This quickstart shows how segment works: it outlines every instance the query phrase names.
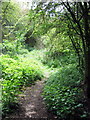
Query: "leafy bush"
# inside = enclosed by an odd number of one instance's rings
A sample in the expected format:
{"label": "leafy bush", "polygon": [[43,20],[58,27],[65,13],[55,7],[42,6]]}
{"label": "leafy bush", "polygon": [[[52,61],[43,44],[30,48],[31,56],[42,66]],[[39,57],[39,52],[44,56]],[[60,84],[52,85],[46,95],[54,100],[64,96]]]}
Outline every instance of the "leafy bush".
{"label": "leafy bush", "polygon": [[53,53],[49,51],[50,52],[46,51],[45,54],[45,56],[43,60],[43,63],[46,64],[50,67],[56,68],[59,67],[64,67],[66,65],[71,64],[75,64],[76,63],[77,65],[76,61],[78,60],[74,52],[73,54],[71,50],[71,52],[69,51],[64,51],[57,53]]}
{"label": "leafy bush", "polygon": [[45,84],[43,93],[44,99],[45,100],[49,110],[53,111],[56,114],[62,119],[71,120],[74,118],[76,119],[84,117],[86,117],[86,112],[84,108],[84,103],[83,105],[84,98],[82,89],[80,87],[76,87],[79,86],[82,80],[82,77],[78,70],[77,71],[76,65],[72,64],[65,67],[62,67],[59,71],[54,74],[52,74],[48,80],[46,82],[46,84]]}
{"label": "leafy bush", "polygon": [[[21,44],[23,43],[19,41],[21,40],[16,40],[9,42],[8,40],[4,40],[2,44],[2,50],[3,54],[9,54],[12,58],[12,56],[16,56],[18,54],[28,54],[29,52],[27,49],[26,50],[24,45]],[[23,37],[23,39],[24,39],[24,38]]]}
{"label": "leafy bush", "polygon": [[2,105],[3,111],[4,113],[10,111],[10,109],[9,109],[11,104],[13,103],[17,103],[18,101],[17,102],[18,94],[22,93],[21,92],[22,85],[23,86],[28,86],[32,85],[35,81],[39,79],[40,80],[42,78],[43,74],[40,66],[38,62],[38,61],[32,59],[28,60],[29,59],[25,60],[24,58],[19,58],[16,60],[12,58],[11,59],[9,55],[2,55],[1,59],[0,60],[0,67],[2,67],[2,83],[1,81],[2,87]]}

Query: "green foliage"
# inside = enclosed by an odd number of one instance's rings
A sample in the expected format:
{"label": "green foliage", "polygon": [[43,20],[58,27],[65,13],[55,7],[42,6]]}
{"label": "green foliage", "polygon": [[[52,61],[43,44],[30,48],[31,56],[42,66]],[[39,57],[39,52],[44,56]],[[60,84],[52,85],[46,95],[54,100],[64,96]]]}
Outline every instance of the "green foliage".
{"label": "green foliage", "polygon": [[57,68],[64,67],[65,65],[74,64],[79,64],[75,62],[79,60],[78,59],[74,52],[73,52],[68,49],[66,50],[61,51],[63,52],[58,52],[46,51],[45,54],[43,61],[43,63],[48,65],[50,67],[56,68],[59,67]]}
{"label": "green foliage", "polygon": [[46,39],[48,40],[44,41],[44,42],[46,46],[46,47],[50,52],[57,53],[62,52],[66,49],[70,49],[71,51],[72,47],[71,42],[65,32],[62,32],[62,30],[60,31],[61,30],[58,31],[59,28],[57,26],[53,26],[55,27],[49,30],[48,31],[46,35],[47,36]]}
{"label": "green foliage", "polygon": [[0,59],[0,67],[2,67],[2,83],[1,81],[2,87],[2,108],[4,113],[10,111],[10,105],[15,102],[16,103],[18,99],[16,98],[18,98],[18,94],[22,93],[20,92],[23,86],[31,86],[36,80],[40,80],[42,78],[43,74],[41,68],[39,64],[36,60],[32,59],[29,59],[29,62],[27,58],[27,60],[20,58],[19,58],[16,60],[12,58],[11,59],[9,55],[2,55],[2,57],[0,57],[1,61]]}
{"label": "green foliage", "polygon": [[[2,36],[3,38],[7,38],[8,40],[8,37],[10,41],[13,37],[15,40],[15,36],[14,32],[12,32],[10,31],[13,31],[14,28],[17,21],[18,21],[20,14],[20,10],[18,4],[15,3],[11,1],[9,2],[2,2],[2,30],[3,28],[2,32]],[[9,37],[9,34],[10,32],[12,33]]]}
{"label": "green foliage", "polygon": [[[83,80],[83,75],[81,75],[79,71],[76,67],[78,65],[75,61],[79,61],[81,66],[82,62],[81,61],[84,59],[83,54],[83,46],[81,39],[78,34],[79,30],[75,24],[71,19],[70,14],[64,11],[64,9],[60,12],[58,8],[60,7],[58,3],[49,2],[47,5],[41,3],[37,5],[36,9],[32,9],[26,14],[22,9],[22,14],[18,6],[14,3],[10,1],[11,2],[2,2],[2,31],[3,29],[2,35],[4,39],[2,45],[0,43],[4,55],[0,56],[0,70],[2,70],[2,82],[1,80],[2,88],[2,101],[3,113],[9,112],[14,103],[18,103],[18,96],[21,92],[23,86],[31,86],[36,80],[40,80],[43,76],[44,67],[41,62],[42,62],[55,70],[59,69],[59,71],[51,75],[49,79],[45,83],[43,95],[49,109],[51,110],[62,119],[72,120],[73,118],[77,119],[78,118],[86,118],[87,113],[86,109],[84,105],[84,97],[82,88],[79,87]],[[34,50],[37,46],[36,42],[40,46],[41,45],[43,46],[39,48],[45,48],[46,51],[42,50]],[[74,49],[76,49],[76,52],[80,58],[78,60],[75,54]],[[70,18],[70,19],[67,19],[67,15]],[[78,13],[74,15],[79,15]],[[81,29],[83,25],[81,24]],[[82,29],[82,34],[84,32]],[[71,38],[71,42],[69,38],[69,37]],[[75,28],[75,31],[72,29]],[[68,5],[70,4],[64,3]],[[68,26],[70,27],[68,30]],[[83,40],[86,38],[82,39]],[[73,43],[73,48],[72,46]],[[72,40],[72,44],[71,43]]]}
{"label": "green foliage", "polygon": [[18,5],[15,3],[11,1],[9,2],[2,2],[2,15],[3,21],[3,25],[11,25],[16,24],[14,23],[18,20],[19,14],[18,10],[19,11],[20,10]]}
{"label": "green foliage", "polygon": [[76,67],[76,65],[72,64],[71,65],[67,65],[65,68],[65,66],[63,67],[57,72],[51,75],[49,79],[46,82],[44,89],[43,95],[49,110],[50,110],[56,114],[61,119],[67,119],[72,120],[73,118],[77,119],[78,118],[82,118],[84,116],[86,117],[87,114],[86,111],[84,104],[84,98],[82,88],[78,87],[79,86],[81,82],[83,77],[79,72]]}
{"label": "green foliage", "polygon": [[12,57],[17,55],[18,54],[27,54],[28,52],[27,48],[26,50],[25,47],[20,40],[20,37],[19,40],[15,40],[10,42],[8,40],[4,40],[2,44],[1,43],[2,49],[3,54],[8,54]]}

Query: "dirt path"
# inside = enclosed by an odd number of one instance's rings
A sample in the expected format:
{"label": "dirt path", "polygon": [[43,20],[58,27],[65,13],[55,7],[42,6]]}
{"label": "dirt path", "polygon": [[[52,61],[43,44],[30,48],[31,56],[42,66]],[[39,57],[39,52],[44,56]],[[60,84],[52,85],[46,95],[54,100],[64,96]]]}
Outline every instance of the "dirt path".
{"label": "dirt path", "polygon": [[49,112],[48,112],[46,107],[42,96],[41,97],[44,82],[44,78],[42,81],[37,81],[36,84],[30,87],[27,87],[23,94],[20,98],[20,105],[19,109],[12,114],[6,117],[7,118],[11,119],[14,118],[16,120],[18,120],[19,117],[19,120],[22,120],[23,118],[27,118],[35,120],[35,119],[38,120],[45,120],[43,119],[48,120],[55,120],[56,118],[56,116],[55,116]]}

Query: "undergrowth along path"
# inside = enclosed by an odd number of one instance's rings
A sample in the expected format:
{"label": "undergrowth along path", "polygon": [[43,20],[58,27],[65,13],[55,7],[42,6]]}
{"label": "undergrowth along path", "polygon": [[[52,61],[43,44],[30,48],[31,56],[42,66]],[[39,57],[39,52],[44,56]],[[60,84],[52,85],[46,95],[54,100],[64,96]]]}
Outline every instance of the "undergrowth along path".
{"label": "undergrowth along path", "polygon": [[22,95],[20,95],[19,104],[20,105],[18,109],[19,110],[17,110],[13,113],[7,116],[6,118],[12,119],[13,118],[18,120],[19,117],[19,120],[21,120],[25,118],[29,118],[30,120],[30,118],[35,120],[36,119],[41,120],[45,119],[46,120],[55,120],[57,117],[48,111],[46,107],[45,103],[42,96],[42,93],[44,82],[47,78],[49,76],[48,71],[45,76],[47,77],[45,78],[44,78],[40,81],[39,79],[35,84],[35,85],[30,86],[32,87],[26,87],[26,88]]}

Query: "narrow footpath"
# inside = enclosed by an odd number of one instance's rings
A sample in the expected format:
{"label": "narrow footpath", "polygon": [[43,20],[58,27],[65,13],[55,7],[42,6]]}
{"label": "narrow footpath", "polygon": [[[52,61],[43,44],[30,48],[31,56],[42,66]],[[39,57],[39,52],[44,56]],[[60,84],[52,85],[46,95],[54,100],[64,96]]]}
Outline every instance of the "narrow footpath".
{"label": "narrow footpath", "polygon": [[30,120],[31,119],[36,120],[56,120],[57,117],[48,111],[46,107],[45,103],[41,94],[42,94],[42,93],[44,82],[45,79],[44,79],[40,81],[37,81],[34,86],[33,84],[31,87],[27,87],[23,93],[20,97],[19,102],[20,105],[18,110],[17,110],[13,113],[9,115],[5,118],[5,120],[10,119],[8,120],[13,120],[14,117],[14,120],[19,120],[17,119],[21,120],[29,118],[27,119]]}

